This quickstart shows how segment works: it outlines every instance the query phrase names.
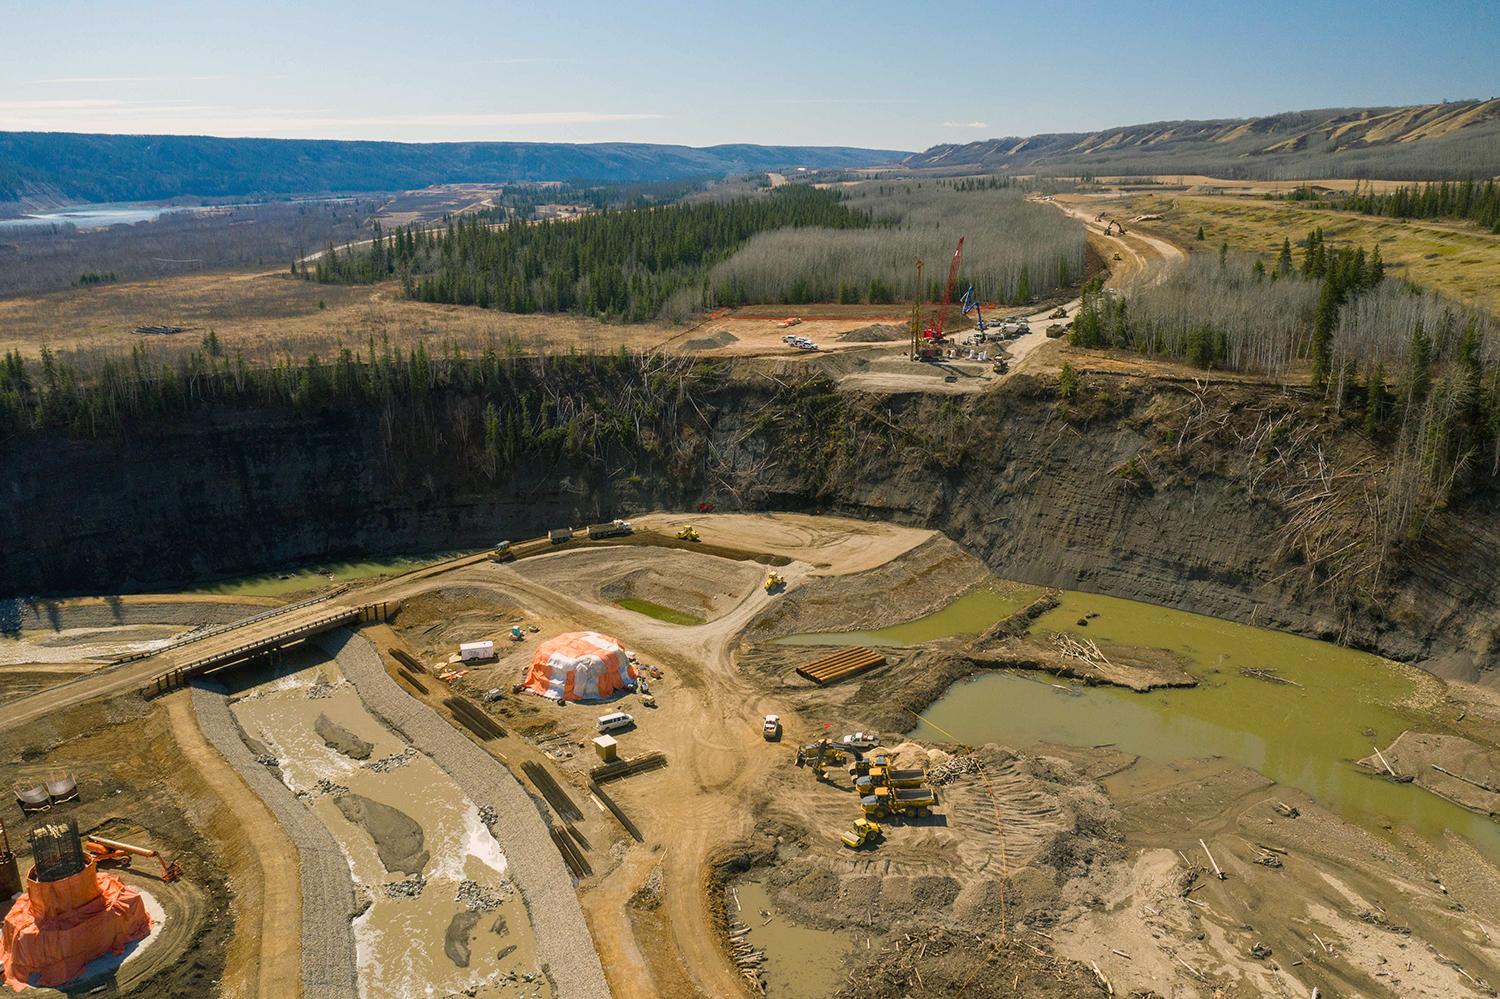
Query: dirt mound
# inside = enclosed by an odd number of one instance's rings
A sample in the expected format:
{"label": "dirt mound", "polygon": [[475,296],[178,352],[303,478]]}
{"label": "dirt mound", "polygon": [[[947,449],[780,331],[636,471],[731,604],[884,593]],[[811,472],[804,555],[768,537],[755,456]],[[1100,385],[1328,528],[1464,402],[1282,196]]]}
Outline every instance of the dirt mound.
{"label": "dirt mound", "polygon": [[441,586],[406,598],[390,622],[395,631],[427,662],[442,662],[464,642],[501,638],[513,624],[530,625],[533,618],[517,607],[514,598],[490,588],[475,586]]}
{"label": "dirt mound", "polygon": [[739,338],[726,330],[715,330],[705,336],[696,338],[686,341],[682,344],[682,349],[686,351],[702,351],[718,349],[740,341]]}
{"label": "dirt mound", "polygon": [[367,742],[321,713],[314,723],[314,730],[327,746],[346,756],[356,760],[368,760],[372,753],[374,744]]}
{"label": "dirt mound", "polygon": [[479,912],[466,911],[455,914],[449,924],[445,933],[444,952],[455,965],[462,968],[469,965],[471,953],[470,935],[480,916]]}
{"label": "dirt mound", "polygon": [[1500,752],[1486,747],[1462,736],[1406,731],[1381,752],[1383,759],[1373,753],[1359,762],[1377,773],[1386,773],[1386,763],[1404,778],[1412,777],[1418,785],[1473,811],[1494,817],[1500,814],[1500,759]]}
{"label": "dirt mound", "polygon": [[429,854],[423,847],[424,835],[420,825],[400,810],[357,794],[344,794],[336,799],[337,807],[347,820],[364,826],[374,842],[380,859],[386,870],[393,873],[420,874],[427,864]]}
{"label": "dirt mound", "polygon": [[837,339],[844,342],[876,343],[893,342],[907,339],[911,334],[906,327],[895,324],[874,324],[840,334]]}

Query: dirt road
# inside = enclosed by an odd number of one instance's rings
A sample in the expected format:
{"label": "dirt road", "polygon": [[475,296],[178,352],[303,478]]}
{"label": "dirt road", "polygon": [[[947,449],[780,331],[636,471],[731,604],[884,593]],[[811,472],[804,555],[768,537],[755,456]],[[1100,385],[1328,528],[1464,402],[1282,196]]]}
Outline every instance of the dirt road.
{"label": "dirt road", "polygon": [[208,743],[198,727],[187,691],[166,697],[165,706],[171,733],[182,755],[204,787],[217,798],[223,809],[216,817],[217,832],[239,839],[239,848],[225,851],[230,863],[231,907],[236,931],[226,956],[225,994],[272,999],[298,995],[301,988],[299,936],[288,929],[301,925],[301,908],[296,850],[266,807]]}

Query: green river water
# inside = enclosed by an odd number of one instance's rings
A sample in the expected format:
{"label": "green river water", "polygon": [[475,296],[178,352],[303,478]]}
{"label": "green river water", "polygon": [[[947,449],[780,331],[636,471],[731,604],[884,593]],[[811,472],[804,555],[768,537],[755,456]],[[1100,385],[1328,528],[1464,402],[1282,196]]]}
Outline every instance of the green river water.
{"label": "green river water", "polygon": [[392,556],[380,559],[340,562],[284,569],[265,573],[216,581],[185,591],[191,593],[255,596],[280,596],[343,582],[350,582],[382,575],[395,575],[465,554],[457,551],[416,555]]}
{"label": "green river water", "polygon": [[[1058,607],[1036,619],[1031,634],[1067,631],[1108,643],[1170,650],[1183,656],[1200,686],[1139,694],[1115,687],[1075,687],[1064,691],[1028,675],[1007,672],[980,675],[958,685],[929,707],[912,736],[923,740],[1093,746],[1106,744],[1153,761],[1218,756],[1251,768],[1278,782],[1303,790],[1345,818],[1377,831],[1388,826],[1410,829],[1430,838],[1448,829],[1500,860],[1500,826],[1415,786],[1389,783],[1352,764],[1409,728],[1433,728],[1409,704],[1431,679],[1417,669],[1328,643],[1142,603],[1093,594],[1065,592]],[[970,594],[933,615],[879,631],[789,636],[783,643],[908,645],[952,635],[978,633],[1029,601],[1034,593],[1006,597],[987,589]],[[1240,675],[1240,668],[1270,669],[1302,686],[1280,685]]]}

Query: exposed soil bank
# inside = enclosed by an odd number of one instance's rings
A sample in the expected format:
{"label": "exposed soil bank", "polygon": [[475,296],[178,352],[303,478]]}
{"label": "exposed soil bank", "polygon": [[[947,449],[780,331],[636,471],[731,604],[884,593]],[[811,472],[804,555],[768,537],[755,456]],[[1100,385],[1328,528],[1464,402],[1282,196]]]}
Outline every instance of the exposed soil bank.
{"label": "exposed soil bank", "polygon": [[48,592],[144,586],[387,551],[426,551],[493,543],[497,534],[533,537],[549,527],[658,508],[782,509],[886,518],[941,529],[1007,579],[1097,591],[1357,644],[1400,659],[1434,658],[1445,675],[1478,678],[1495,663],[1500,619],[1500,496],[1488,489],[1434,514],[1420,543],[1388,553],[1378,580],[1360,574],[1372,554],[1364,479],[1351,473],[1317,522],[1327,550],[1350,562],[1308,562],[1290,505],[1318,472],[1301,454],[1244,444],[1279,419],[1284,439],[1304,440],[1341,469],[1373,456],[1369,442],[1276,388],[1227,383],[1202,391],[1190,383],[1091,372],[1079,397],[1063,405],[1051,376],[1017,375],[993,391],[957,399],[918,394],[869,396],[837,391],[832,381],[779,370],[773,380],[748,365],[684,382],[692,404],[674,404],[591,459],[528,452],[490,479],[459,453],[392,452],[379,411],[206,411],[192,421],[141,422],[124,440],[69,440],[46,434],[6,442],[0,465],[0,531],[15,542],[0,552],[0,589]]}

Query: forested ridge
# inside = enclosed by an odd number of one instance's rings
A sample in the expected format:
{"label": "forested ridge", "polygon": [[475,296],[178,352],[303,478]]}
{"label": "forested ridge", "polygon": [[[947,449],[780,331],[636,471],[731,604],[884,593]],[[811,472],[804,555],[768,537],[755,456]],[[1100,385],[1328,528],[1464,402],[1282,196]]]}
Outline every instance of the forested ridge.
{"label": "forested ridge", "polygon": [[593,212],[569,221],[529,221],[517,214],[502,224],[486,212],[451,219],[444,228],[433,230],[414,227],[387,234],[377,230],[369,246],[342,251],[330,247],[315,263],[310,276],[323,283],[359,283],[398,278],[406,295],[421,301],[494,308],[514,313],[569,312],[633,321],[654,317],[677,289],[700,284],[710,266],[729,255],[756,231],[803,227],[839,229],[872,225],[869,213],[850,210],[838,193],[790,184],[761,197]]}
{"label": "forested ridge", "polygon": [[581,179],[596,181],[651,181],[803,166],[811,168],[861,166],[894,161],[900,152],[846,147],[725,145],[707,147],[630,143],[449,142],[433,143],[22,132],[0,132],[0,201],[14,201],[30,195],[90,202],[157,200],[184,196],[229,197],[257,194],[396,191],[449,183],[495,183]]}
{"label": "forested ridge", "polygon": [[1357,187],[1353,192],[1327,191],[1304,185],[1284,196],[1289,200],[1318,203],[1322,206],[1334,209],[1354,211],[1367,215],[1404,219],[1455,219],[1471,221],[1500,234],[1500,183],[1493,179],[1479,180],[1468,178],[1460,181],[1407,185],[1381,192]]}
{"label": "forested ridge", "polygon": [[[823,302],[886,304],[939,297],[959,235],[967,239],[960,285],[972,285],[981,301],[1020,304],[1078,283],[1085,269],[1085,239],[1082,226],[1051,208],[1026,200],[1026,191],[1010,180],[867,183],[834,190],[791,184],[750,196],[594,212],[570,221],[528,221],[522,212],[484,212],[452,219],[440,229],[377,230],[370,244],[344,250],[329,247],[303,275],[323,283],[363,283],[397,278],[406,296],[423,301],[493,308],[509,312],[572,312],[608,319],[639,321],[663,315],[679,320],[702,310],[753,303],[804,304]],[[913,261],[919,257],[931,262],[919,286]]]}

